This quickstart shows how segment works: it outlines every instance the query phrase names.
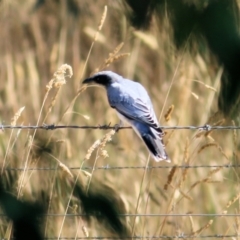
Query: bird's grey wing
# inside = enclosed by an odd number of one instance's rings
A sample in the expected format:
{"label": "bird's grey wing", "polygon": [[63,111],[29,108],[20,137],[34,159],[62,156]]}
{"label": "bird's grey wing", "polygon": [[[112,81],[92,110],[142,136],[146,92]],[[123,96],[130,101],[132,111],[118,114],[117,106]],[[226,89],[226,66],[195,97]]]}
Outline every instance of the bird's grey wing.
{"label": "bird's grey wing", "polygon": [[123,99],[120,101],[109,101],[110,105],[114,108],[121,114],[125,117],[130,120],[135,120],[146,124],[155,129],[160,133],[162,133],[155,115],[151,102],[145,103],[139,98],[135,98],[137,99],[130,99],[132,100],[127,99]]}

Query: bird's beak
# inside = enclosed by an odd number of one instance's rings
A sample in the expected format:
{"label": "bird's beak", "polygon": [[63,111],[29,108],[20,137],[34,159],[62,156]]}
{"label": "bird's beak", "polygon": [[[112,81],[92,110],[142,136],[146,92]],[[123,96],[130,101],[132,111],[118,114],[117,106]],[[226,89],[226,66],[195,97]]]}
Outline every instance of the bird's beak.
{"label": "bird's beak", "polygon": [[90,78],[85,79],[82,83],[82,84],[86,84],[93,83],[94,82],[93,78],[90,77]]}

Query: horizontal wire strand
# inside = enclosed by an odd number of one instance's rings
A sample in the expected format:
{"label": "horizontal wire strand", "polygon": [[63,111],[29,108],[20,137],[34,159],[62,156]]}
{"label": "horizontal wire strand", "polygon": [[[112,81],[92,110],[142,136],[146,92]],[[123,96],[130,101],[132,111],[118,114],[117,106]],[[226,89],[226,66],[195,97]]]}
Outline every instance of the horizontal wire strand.
{"label": "horizontal wire strand", "polygon": [[[91,168],[93,167],[67,167],[71,170],[80,170],[78,169],[85,170],[116,170],[135,169],[149,169],[147,170],[154,169],[163,169],[176,168],[185,169],[208,168],[219,168],[217,167],[224,168],[236,168],[240,167],[240,164],[225,164],[221,165],[182,165],[176,166],[178,165],[158,166],[147,166],[149,167],[143,166],[121,166],[123,167],[117,166],[112,166],[106,165],[106,166]],[[11,171],[52,171],[61,170],[61,168],[55,167],[47,167],[31,168],[27,168],[27,169],[19,167],[20,168],[7,168],[4,170]]]}
{"label": "horizontal wire strand", "polygon": [[[240,214],[226,214],[222,213],[204,214],[205,213],[194,214],[188,213],[190,214],[116,214],[120,217],[190,217],[188,216],[195,217],[233,217],[240,216]],[[80,214],[74,214],[48,213],[49,214],[44,214],[44,216],[51,217],[64,217],[62,216],[69,217],[76,217],[93,216],[100,216],[102,215],[92,214],[84,214],[78,213]],[[0,214],[0,217],[7,217],[4,213]]]}
{"label": "horizontal wire strand", "polygon": [[[4,130],[5,129],[34,129],[53,130],[66,128],[69,129],[97,129],[104,130],[113,129],[118,130],[131,129],[131,127],[120,127],[116,125],[117,126],[110,126],[110,124],[106,125],[90,126],[66,125],[56,125],[52,124],[48,125],[46,124],[39,126],[34,126],[20,125],[16,126],[8,125],[4,125],[0,124],[0,129]],[[181,130],[200,130],[204,131],[219,130],[239,130],[240,126],[213,126],[206,124],[207,125],[199,126],[161,126],[162,129]]]}

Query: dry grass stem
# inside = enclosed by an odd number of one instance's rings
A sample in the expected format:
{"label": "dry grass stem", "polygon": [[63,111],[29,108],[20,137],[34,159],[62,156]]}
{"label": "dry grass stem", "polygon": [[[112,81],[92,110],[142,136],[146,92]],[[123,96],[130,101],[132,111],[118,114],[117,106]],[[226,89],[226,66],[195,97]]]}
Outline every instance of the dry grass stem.
{"label": "dry grass stem", "polygon": [[[183,163],[187,166],[188,166],[190,161],[189,154],[189,140],[187,137],[186,141],[183,155]],[[189,168],[187,168],[187,167],[183,169],[182,172],[182,176],[179,181],[178,187],[181,188],[183,183],[186,179]]]}
{"label": "dry grass stem", "polygon": [[206,183],[209,179],[209,177],[205,177],[207,178],[204,178],[195,182],[196,183],[192,184],[188,192],[189,192],[198,185],[202,183]]}
{"label": "dry grass stem", "polygon": [[45,88],[46,92],[47,94],[52,88],[54,83],[54,79],[51,79],[46,86],[46,90]]}
{"label": "dry grass stem", "polygon": [[196,93],[192,92],[191,91],[192,96],[197,100],[199,99],[199,97]]}
{"label": "dry grass stem", "polygon": [[190,214],[189,217],[191,227],[191,231],[189,232],[195,232],[195,227],[194,223],[193,218]]}
{"label": "dry grass stem", "polygon": [[[106,134],[104,136],[100,141],[100,143],[95,142],[96,146],[98,146],[98,150],[96,155],[92,170],[91,175],[89,179],[87,187],[86,192],[88,192],[92,179],[94,171],[95,171],[95,167],[98,159],[101,157],[105,158],[108,157],[108,154],[106,150],[104,150],[104,148],[108,142],[112,140],[112,136],[117,132],[115,130],[111,130]],[[96,147],[94,145],[90,148],[92,150],[93,148],[93,151]],[[90,153],[92,153],[91,150]]]}
{"label": "dry grass stem", "polygon": [[183,197],[189,200],[189,201],[193,201],[193,198],[186,194],[180,189],[179,190],[179,191]]}
{"label": "dry grass stem", "polygon": [[131,54],[130,53],[126,53],[118,54],[118,53],[122,48],[124,44],[123,42],[119,44],[113,51],[114,52],[109,53],[109,54],[108,58],[104,60],[104,63],[94,70],[91,74],[91,75],[103,70],[104,69],[110,66],[110,64],[114,63],[114,62],[119,60],[125,57],[127,57]]}
{"label": "dry grass stem", "polygon": [[[166,147],[168,145],[175,131],[175,129],[172,130],[168,133],[167,138],[164,143]],[[164,134],[166,134],[165,132]]]}
{"label": "dry grass stem", "polygon": [[171,82],[168,89],[163,105],[160,115],[159,120],[161,120],[163,113],[165,107],[169,96],[171,90],[174,82],[175,82],[178,71],[181,63],[184,56],[184,53],[186,49],[187,43],[189,41],[187,41],[183,51],[182,54],[181,54],[176,66],[175,70],[174,71],[173,76],[171,80]]}
{"label": "dry grass stem", "polygon": [[99,32],[96,32],[96,30],[88,26],[86,26],[83,31],[85,31],[83,32],[91,38],[94,39],[96,39],[97,42],[103,44],[106,42],[106,39],[104,35]]}
{"label": "dry grass stem", "polygon": [[217,147],[219,145],[216,143],[208,143],[204,145],[197,151],[198,154],[203,151],[203,150],[207,148],[215,146],[213,147]]}
{"label": "dry grass stem", "polygon": [[59,166],[63,171],[63,172],[67,174],[67,176],[71,176],[69,177],[73,178],[73,175],[68,167],[57,158],[53,155],[50,153],[46,153],[53,158],[55,160],[56,160]]}
{"label": "dry grass stem", "polygon": [[[237,234],[240,234],[240,225],[239,216],[235,216],[234,221],[235,219],[235,229]],[[235,214],[238,215],[239,213],[239,212],[236,208],[235,210]]]}
{"label": "dry grass stem", "polygon": [[27,173],[28,162],[30,153],[31,150],[34,137],[31,135],[29,135],[27,143],[27,156],[25,160],[24,166],[24,170],[20,176],[18,180],[18,189],[17,187],[18,191],[17,196],[19,199],[21,195],[21,191],[24,185],[24,182],[25,176]]}
{"label": "dry grass stem", "polygon": [[77,99],[80,95],[80,94],[86,90],[88,88],[86,87],[88,86],[84,85],[82,86],[78,89],[77,93],[70,103],[66,108],[64,111],[63,115],[62,116],[59,121],[60,123],[64,117],[67,113],[69,113],[70,110],[68,109],[73,108],[74,105]]}
{"label": "dry grass stem", "polygon": [[112,65],[112,63],[125,57],[127,57],[131,54],[127,53],[121,53],[123,54],[115,55],[110,55],[108,59],[106,59],[104,65],[101,67],[97,69],[99,70],[103,70],[105,68],[110,66],[111,63]]}
{"label": "dry grass stem", "polygon": [[209,172],[207,176],[208,177],[210,177],[218,172],[222,169],[222,167],[218,167],[210,171]]}
{"label": "dry grass stem", "polygon": [[217,148],[219,151],[225,158],[228,162],[230,161],[228,157],[225,153],[220,145],[218,145]]}
{"label": "dry grass stem", "polygon": [[89,233],[87,227],[86,226],[82,226],[82,229],[84,236],[88,238],[89,237]]}
{"label": "dry grass stem", "polygon": [[54,96],[52,97],[50,105],[48,107],[46,115],[43,121],[44,124],[48,116],[55,104],[60,91],[60,89],[65,83],[66,85],[66,77],[67,77],[71,78],[73,74],[72,68],[71,66],[67,64],[63,64],[54,74],[53,76],[53,80],[52,78],[49,83],[46,87],[48,90],[48,91],[53,87],[54,87],[58,90],[54,93]]}
{"label": "dry grass stem", "polygon": [[189,140],[187,137],[184,149],[183,158],[183,163],[188,164],[190,160],[189,157]]}
{"label": "dry grass stem", "polygon": [[[98,26],[98,30],[95,34],[95,36],[90,48],[85,62],[84,65],[81,76],[81,80],[85,72],[86,67],[90,57],[90,55],[92,51],[94,44],[97,40],[99,32],[99,30],[100,32],[102,28],[106,18],[107,14],[107,6],[104,6],[104,11],[101,18],[100,22]],[[80,94],[79,92],[78,96]]]}
{"label": "dry grass stem", "polygon": [[213,221],[212,219],[210,220],[209,221],[206,225],[205,225],[199,229],[194,232],[191,233],[190,236],[197,235],[199,234],[204,230],[208,228],[212,225]]}
{"label": "dry grass stem", "polygon": [[[206,135],[206,132],[206,131],[200,130],[198,130],[194,137],[197,138],[199,138]],[[207,135],[208,134],[212,132],[212,130],[208,131],[207,130]]]}
{"label": "dry grass stem", "polygon": [[223,119],[225,118],[221,119],[211,125],[215,126],[221,126],[225,123],[225,119]]}
{"label": "dry grass stem", "polygon": [[[159,122],[161,120],[164,110],[165,106],[166,106],[169,95],[174,83],[176,79],[177,74],[181,63],[183,59],[184,54],[186,46],[186,44],[183,52],[180,56],[180,57],[177,62],[176,68],[174,70],[170,85],[169,85],[168,89],[163,105],[159,118]],[[164,217],[163,221],[159,228],[159,235],[161,235],[163,231],[165,224],[167,220],[167,217]],[[174,202],[174,194],[173,194],[171,199],[168,205],[166,213],[167,212],[169,212],[170,208],[171,210]],[[173,130],[168,139],[169,141],[169,139],[173,133]],[[167,145],[168,142],[164,144],[167,146]],[[134,223],[135,225],[135,220]],[[175,190],[176,192],[176,189]],[[134,231],[133,232],[134,234]]]}
{"label": "dry grass stem", "polygon": [[227,160],[229,161],[229,158],[228,157],[224,152],[222,148],[218,143],[214,142],[215,143],[209,143],[202,146],[197,152],[197,154],[198,154],[204,150],[205,149],[209,147],[216,147],[219,151],[226,159]]}
{"label": "dry grass stem", "polygon": [[240,197],[240,193],[238,193],[233,199],[228,202],[225,208],[227,209],[237,201]]}
{"label": "dry grass stem", "polygon": [[[142,194],[140,193],[142,193],[143,185],[144,182],[146,177],[147,170],[148,164],[149,166],[150,155],[149,155],[146,163],[144,171],[141,182],[140,187],[140,188],[136,204],[135,211],[135,215],[137,215],[138,211],[141,198]],[[132,238],[135,234],[135,232],[136,222],[137,216],[135,216],[133,220],[132,231]]]}
{"label": "dry grass stem", "polygon": [[72,178],[73,178],[73,175],[68,167],[64,164],[60,162],[59,165],[59,166],[63,171],[65,173]]}
{"label": "dry grass stem", "polygon": [[[233,144],[234,146],[233,155],[234,161],[237,157],[237,143],[238,137],[237,130],[235,129],[232,131],[233,135]],[[232,125],[235,126],[236,126],[234,119],[233,121],[232,119]]]}
{"label": "dry grass stem", "polygon": [[139,31],[134,31],[134,35],[137,37],[149,47],[153,50],[157,50],[158,48],[158,43],[156,37],[152,36],[154,35],[143,33],[145,32]]}
{"label": "dry grass stem", "polygon": [[[10,147],[11,142],[12,140],[14,129],[12,129],[11,132],[7,145],[5,154],[3,160],[1,172],[1,174],[3,173],[7,159],[7,157],[9,153],[10,149],[12,149],[14,145],[14,142],[11,148]],[[11,120],[11,126],[16,126],[17,121],[21,115],[25,108],[26,107],[23,107],[21,108],[16,112],[14,116]],[[15,140],[16,141],[19,134],[17,134],[17,136]],[[20,133],[20,131],[17,132]]]}
{"label": "dry grass stem", "polygon": [[205,83],[198,80],[194,80],[194,82],[197,82],[201,84],[206,87],[206,88],[211,90],[215,92],[217,92],[217,90],[213,87],[207,84],[205,84]]}
{"label": "dry grass stem", "polygon": [[[167,207],[165,212],[166,214],[170,214],[173,211],[174,207],[175,205],[176,207],[176,201],[175,203],[176,197],[177,194],[178,196],[178,192],[179,192],[177,188],[175,188],[174,191],[170,197],[168,203],[167,202]],[[165,216],[162,221],[159,227],[159,230],[158,234],[161,235],[163,231],[165,225],[167,221],[168,216]]]}
{"label": "dry grass stem", "polygon": [[92,174],[87,171],[83,170],[80,171],[85,175],[85,176],[89,178],[92,177]]}
{"label": "dry grass stem", "polygon": [[205,182],[208,183],[222,183],[222,181],[220,180],[213,180],[209,179]]}

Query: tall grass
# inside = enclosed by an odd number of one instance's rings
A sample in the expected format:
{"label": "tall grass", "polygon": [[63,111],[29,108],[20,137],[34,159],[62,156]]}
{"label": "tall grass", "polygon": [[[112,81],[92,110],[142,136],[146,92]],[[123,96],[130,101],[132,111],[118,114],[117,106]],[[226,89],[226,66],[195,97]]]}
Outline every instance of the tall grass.
{"label": "tall grass", "polygon": [[[69,12],[67,1],[62,1],[48,1],[38,9],[33,9],[33,2],[2,1],[0,7],[1,48],[0,63],[1,84],[0,89],[0,114],[2,123],[18,125],[59,124],[83,125],[114,124],[119,123],[114,111],[109,107],[104,91],[98,88],[81,88],[81,81],[92,73],[106,68],[142,83],[148,91],[162,125],[203,125],[207,123],[219,125],[229,123],[217,111],[216,102],[220,76],[222,70],[205,49],[204,58],[201,54],[190,55],[187,51],[177,52],[174,48],[169,36],[168,22],[163,23],[160,30],[154,20],[150,31],[146,33],[135,32],[127,23],[119,3],[115,1],[79,1],[80,14],[75,16]],[[80,179],[86,192],[93,193],[98,184],[106,184],[112,196],[122,199],[116,202],[123,204],[127,214],[170,214],[169,216],[148,216],[126,217],[129,234],[140,236],[166,235],[185,236],[193,236],[219,234],[239,234],[239,218],[225,216],[226,213],[239,213],[239,168],[214,167],[210,168],[178,168],[179,165],[220,165],[234,163],[238,164],[238,150],[239,140],[237,131],[216,131],[204,132],[189,130],[181,130],[167,131],[165,137],[167,151],[172,161],[171,165],[163,162],[157,163],[148,158],[148,153],[142,143],[131,130],[107,133],[99,130],[84,130],[62,129],[53,131],[15,131],[5,130],[0,133],[1,170],[3,174],[10,168],[21,168],[23,171],[14,171],[4,179],[10,190],[18,199],[31,201],[40,200],[46,204],[48,214],[63,214],[58,216],[50,216],[46,219],[43,232],[45,237],[66,237],[111,236],[112,228],[107,228],[94,218],[91,223],[80,216],[68,217],[66,213],[82,213],[81,204],[74,194],[74,184]],[[5,218],[0,218],[0,236],[9,239],[11,234],[11,223]],[[150,170],[146,168],[121,168],[129,166],[149,166],[171,166],[171,168],[154,168]],[[191,213],[224,213],[215,217],[199,216],[191,216]],[[32,168],[50,168],[55,170],[32,170]],[[109,170],[107,166],[116,166],[119,169]],[[172,214],[186,214],[186,216],[170,216]],[[106,166],[105,171],[96,169],[102,166]],[[84,167],[93,167],[92,170],[83,170]],[[74,166],[79,170],[70,170]]]}

